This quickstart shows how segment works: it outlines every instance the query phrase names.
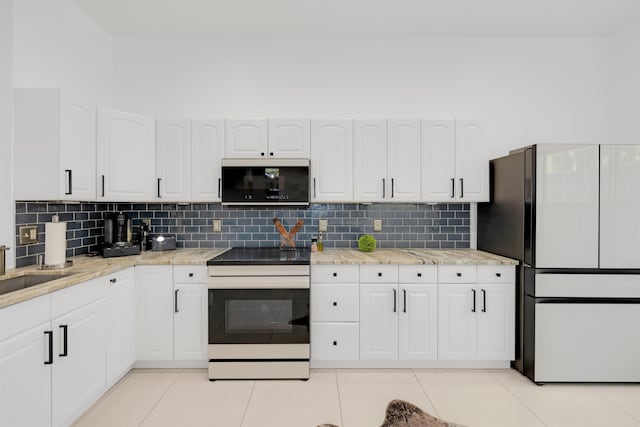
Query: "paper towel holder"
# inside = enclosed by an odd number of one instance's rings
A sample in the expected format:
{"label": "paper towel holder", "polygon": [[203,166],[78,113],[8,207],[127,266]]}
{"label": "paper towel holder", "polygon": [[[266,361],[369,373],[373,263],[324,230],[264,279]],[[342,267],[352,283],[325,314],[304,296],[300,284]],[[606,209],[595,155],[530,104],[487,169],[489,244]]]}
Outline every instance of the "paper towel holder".
{"label": "paper towel holder", "polygon": [[37,256],[37,260],[36,269],[39,270],[46,270],[59,269],[68,268],[74,265],[72,260],[68,260],[63,263],[51,265],[45,265],[44,262],[44,254],[40,254]]}

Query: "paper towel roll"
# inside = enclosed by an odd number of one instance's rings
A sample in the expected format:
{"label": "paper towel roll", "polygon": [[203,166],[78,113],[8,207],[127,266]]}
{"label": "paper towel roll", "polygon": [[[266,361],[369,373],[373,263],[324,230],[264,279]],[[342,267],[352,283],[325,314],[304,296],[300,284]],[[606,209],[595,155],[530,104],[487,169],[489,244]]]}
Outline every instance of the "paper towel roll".
{"label": "paper towel roll", "polygon": [[45,224],[45,265],[50,266],[64,263],[66,259],[66,222],[53,222]]}

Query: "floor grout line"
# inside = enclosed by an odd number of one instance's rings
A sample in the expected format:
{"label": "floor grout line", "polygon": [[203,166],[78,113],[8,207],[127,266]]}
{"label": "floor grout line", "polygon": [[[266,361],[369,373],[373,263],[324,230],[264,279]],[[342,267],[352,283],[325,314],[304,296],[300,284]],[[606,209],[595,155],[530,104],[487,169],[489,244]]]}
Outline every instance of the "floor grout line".
{"label": "floor grout line", "polygon": [[334,369],[334,372],[336,384],[336,388],[338,400],[340,415],[340,425],[344,427],[344,419],[342,409],[342,405],[340,393],[340,389],[338,379],[338,369]]}
{"label": "floor grout line", "polygon": [[411,371],[419,386],[427,398],[431,406],[434,410],[436,414],[435,414],[438,418],[442,418],[441,417],[438,410],[423,385],[418,378],[415,369],[411,369]]}
{"label": "floor grout line", "polygon": [[139,427],[142,426],[151,413],[155,410],[158,405],[166,395],[169,391],[175,384],[183,373],[184,369],[181,369],[175,379],[169,386],[145,416],[141,421],[139,424]]}
{"label": "floor grout line", "polygon": [[256,382],[254,379],[252,387],[251,392],[247,400],[247,403],[241,419],[240,426],[238,427],[242,427],[243,424],[247,413],[255,388],[256,384]]}
{"label": "floor grout line", "polygon": [[[543,426],[547,426],[547,424],[534,412],[532,408],[531,408],[522,401],[510,388],[506,386],[506,384],[501,381],[498,374],[490,371],[488,371],[501,386],[510,394],[515,398],[518,403],[519,403],[529,412],[537,419],[538,419]],[[511,372],[513,371],[508,371]]]}

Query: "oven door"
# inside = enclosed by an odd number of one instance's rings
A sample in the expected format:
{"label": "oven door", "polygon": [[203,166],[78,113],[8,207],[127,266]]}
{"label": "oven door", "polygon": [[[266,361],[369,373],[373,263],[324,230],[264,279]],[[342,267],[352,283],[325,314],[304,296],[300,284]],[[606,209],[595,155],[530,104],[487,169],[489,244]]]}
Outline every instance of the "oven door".
{"label": "oven door", "polygon": [[209,320],[209,344],[309,344],[310,340],[309,327],[309,289],[275,289],[209,289],[208,294]]}

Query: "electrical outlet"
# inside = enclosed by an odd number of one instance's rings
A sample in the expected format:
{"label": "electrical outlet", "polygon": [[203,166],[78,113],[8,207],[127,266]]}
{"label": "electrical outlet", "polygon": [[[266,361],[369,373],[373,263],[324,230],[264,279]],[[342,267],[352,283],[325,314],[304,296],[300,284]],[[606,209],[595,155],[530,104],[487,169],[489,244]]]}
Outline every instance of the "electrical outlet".
{"label": "electrical outlet", "polygon": [[375,232],[381,232],[382,230],[382,220],[380,219],[374,219],[373,223],[373,227]]}
{"label": "electrical outlet", "polygon": [[318,223],[318,231],[322,232],[326,232],[327,230],[328,224],[328,220],[324,219],[320,219]]}
{"label": "electrical outlet", "polygon": [[221,219],[213,219],[212,222],[212,231],[215,233],[220,233],[221,231]]}
{"label": "electrical outlet", "polygon": [[38,242],[37,234],[37,226],[20,226],[19,229],[19,245],[33,244]]}

